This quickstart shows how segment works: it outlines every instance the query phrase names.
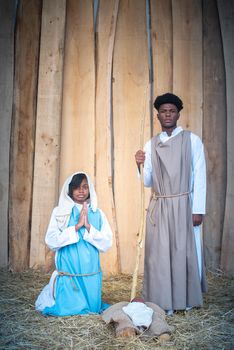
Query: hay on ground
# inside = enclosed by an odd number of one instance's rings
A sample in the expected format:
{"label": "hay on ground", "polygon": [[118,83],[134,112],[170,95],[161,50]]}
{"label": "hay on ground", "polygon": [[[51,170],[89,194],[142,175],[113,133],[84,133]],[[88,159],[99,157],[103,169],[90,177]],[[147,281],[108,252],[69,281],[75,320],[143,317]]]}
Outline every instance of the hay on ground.
{"label": "hay on ground", "polygon": [[[225,276],[220,272],[208,274],[209,291],[204,298],[204,308],[192,310],[188,312],[179,312],[171,317],[167,317],[168,323],[176,328],[170,340],[163,343],[156,338],[148,339],[137,337],[130,339],[116,339],[113,325],[106,325],[99,315],[64,317],[45,317],[35,311],[34,306],[35,299],[44,285],[48,282],[50,275],[31,270],[23,273],[14,273],[2,270],[0,274],[0,349],[34,349],[54,349],[62,350],[69,349],[97,349],[101,350],[108,349],[165,349],[169,350],[176,349],[222,349],[229,350],[234,349],[234,302],[233,298],[234,284],[234,278]],[[111,304],[121,301],[128,301],[130,297],[132,278],[126,275],[106,276],[103,281],[103,299]],[[138,296],[141,292],[142,277],[138,278]]]}

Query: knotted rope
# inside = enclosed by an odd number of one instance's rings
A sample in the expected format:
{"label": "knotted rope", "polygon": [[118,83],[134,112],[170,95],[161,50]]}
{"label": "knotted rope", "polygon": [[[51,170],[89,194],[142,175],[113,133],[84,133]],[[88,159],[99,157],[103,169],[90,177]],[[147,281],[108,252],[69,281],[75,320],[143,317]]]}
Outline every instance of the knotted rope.
{"label": "knotted rope", "polygon": [[186,191],[188,192],[183,192],[178,194],[162,195],[155,192],[153,192],[151,196],[151,200],[154,200],[155,202],[149,213],[149,217],[151,224],[155,226],[155,224],[152,218],[153,212],[155,208],[156,204],[156,202],[159,198],[163,199],[172,198],[183,196],[189,195],[192,192],[190,191]]}
{"label": "knotted rope", "polygon": [[83,274],[73,274],[68,272],[60,271],[57,270],[57,274],[58,273],[54,280],[53,285],[53,297],[55,297],[54,295],[55,283],[58,276],[64,277],[62,276],[68,276],[70,279],[74,290],[78,290],[78,289],[75,284],[72,278],[73,277],[81,277],[92,276],[97,274],[101,272],[101,269],[100,269],[96,272],[89,273]]}

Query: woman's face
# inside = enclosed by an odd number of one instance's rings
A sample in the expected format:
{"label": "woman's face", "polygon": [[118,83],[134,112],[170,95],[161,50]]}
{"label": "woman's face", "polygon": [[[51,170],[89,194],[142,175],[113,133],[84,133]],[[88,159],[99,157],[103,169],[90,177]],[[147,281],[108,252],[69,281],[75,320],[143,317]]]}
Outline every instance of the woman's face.
{"label": "woman's face", "polygon": [[86,179],[83,179],[80,185],[80,186],[73,190],[72,195],[72,199],[77,203],[82,204],[86,201],[89,196],[89,188],[88,183]]}

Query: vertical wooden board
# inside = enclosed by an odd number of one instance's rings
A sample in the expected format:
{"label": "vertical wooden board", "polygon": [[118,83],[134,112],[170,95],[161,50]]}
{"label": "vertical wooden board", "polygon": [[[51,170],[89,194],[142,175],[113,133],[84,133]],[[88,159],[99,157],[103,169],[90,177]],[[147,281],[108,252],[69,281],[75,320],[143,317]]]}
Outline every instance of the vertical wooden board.
{"label": "vertical wooden board", "polygon": [[148,140],[150,136],[149,100],[148,73],[148,53],[146,27],[145,6],[145,2],[140,0],[136,1],[131,0],[129,1],[120,1],[120,5],[118,17],[113,66],[113,114],[114,136],[114,183],[117,217],[120,240],[122,273],[133,273],[136,256],[136,245],[140,222],[140,181],[137,177],[137,172],[134,157],[136,151],[141,147],[140,143],[141,121],[142,116],[145,112],[145,130],[144,141]]}
{"label": "vertical wooden board", "polygon": [[95,138],[95,74],[94,51],[93,9],[93,4],[92,0],[67,0],[67,20],[65,46],[64,69],[63,99],[62,116],[61,147],[60,185],[62,185],[65,179],[72,173],[76,171],[86,171],[94,181]]}
{"label": "vertical wooden board", "polygon": [[41,0],[32,1],[28,0],[20,0],[18,7],[16,24],[15,45],[15,63],[14,86],[14,94],[12,124],[11,137],[10,168],[9,218],[9,257],[11,269],[17,271],[21,271],[29,267],[30,245],[31,202],[32,194],[33,166],[34,146],[36,111],[36,100],[38,69],[39,43],[41,8]]}
{"label": "vertical wooden board", "polygon": [[34,169],[31,236],[30,267],[50,266],[51,262],[51,253],[46,254],[44,239],[45,233],[52,210],[56,203],[58,195],[58,175],[61,108],[62,86],[62,77],[64,42],[66,4],[66,0],[44,0],[42,10],[41,38],[37,105],[35,148]]}
{"label": "vertical wooden board", "polygon": [[11,126],[13,91],[13,76],[14,32],[14,23],[16,4],[15,0],[10,0],[6,1],[2,0],[0,2],[0,80],[0,227],[1,225],[0,234],[0,267],[6,267],[8,263],[8,217],[9,169],[10,134]]}
{"label": "vertical wooden board", "polygon": [[189,129],[201,137],[202,135],[202,104],[203,98],[202,75],[202,8],[201,1],[185,0],[172,0],[173,35],[173,92],[181,97],[185,107],[181,113],[181,118],[178,123],[186,129]]}
{"label": "vertical wooden board", "polygon": [[[150,0],[151,7],[150,11],[151,15],[151,32],[153,63],[153,100],[157,96],[173,90],[172,57],[173,48],[172,43],[172,9],[171,0]],[[161,131],[160,125],[155,118],[154,126],[154,130],[153,134],[156,134]],[[154,115],[156,116],[157,112],[154,109]]]}
{"label": "vertical wooden board", "polygon": [[116,0],[107,1],[101,0],[99,6],[96,35],[97,40],[96,47],[96,67],[97,71],[96,90],[96,188],[99,206],[105,213],[111,226],[114,237],[112,248],[106,253],[100,256],[103,270],[108,273],[114,273],[119,272],[118,258],[116,242],[116,231],[117,227],[112,210],[116,209],[112,207],[113,201],[113,197],[110,178],[112,169],[111,146],[111,139],[113,138],[112,129],[110,126],[111,112],[111,106],[112,64],[114,39],[115,35],[115,25],[117,20],[118,10],[118,5]]}
{"label": "vertical wooden board", "polygon": [[225,205],[226,185],[226,131],[226,107],[225,84],[225,70],[223,57],[222,42],[216,0],[204,0],[203,3],[203,60],[204,64],[203,71],[204,99],[203,138],[206,152],[207,174],[207,205],[206,214],[203,227],[204,239],[204,248],[206,264],[207,268],[216,269],[220,267],[221,245]]}
{"label": "vertical wooden board", "polygon": [[227,143],[227,182],[226,193],[225,212],[222,245],[221,264],[221,268],[226,272],[234,275],[234,217],[233,213],[234,191],[234,149],[233,145],[234,125],[234,107],[233,102],[234,80],[234,47],[233,43],[234,33],[234,4],[232,0],[222,1],[218,0],[218,7],[220,22],[222,36],[224,57],[226,77],[226,93],[227,115],[227,135],[226,139]]}

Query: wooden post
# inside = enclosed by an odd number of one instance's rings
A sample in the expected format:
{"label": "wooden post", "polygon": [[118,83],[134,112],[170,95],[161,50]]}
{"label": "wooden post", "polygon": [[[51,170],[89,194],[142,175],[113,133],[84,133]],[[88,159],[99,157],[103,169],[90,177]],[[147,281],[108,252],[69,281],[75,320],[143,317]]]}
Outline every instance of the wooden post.
{"label": "wooden post", "polygon": [[115,202],[113,190],[113,180],[112,176],[113,172],[113,147],[112,142],[113,138],[112,125],[112,72],[113,54],[115,35],[119,4],[118,0],[105,1],[101,0],[99,5],[99,9],[97,22],[96,45],[96,66],[97,70],[96,79],[96,164],[96,189],[100,208],[102,208],[107,216],[113,231],[114,235],[113,245],[111,250],[105,254],[101,256],[102,265],[105,272],[116,273],[120,273],[121,269],[119,235],[116,215]]}
{"label": "wooden post", "polygon": [[[173,49],[172,40],[172,9],[171,0],[165,0],[161,1],[155,0],[150,0],[151,8],[151,32],[152,50],[153,72],[153,92],[152,96],[154,100],[157,96],[173,90],[173,76],[172,72],[173,68],[172,61],[172,47]],[[154,124],[153,133],[154,135],[161,131],[160,123],[156,120],[154,120]],[[154,115],[156,112],[154,109]]]}
{"label": "wooden post", "polygon": [[227,114],[227,139],[226,137],[227,145],[227,183],[226,194],[225,211],[222,243],[221,268],[228,273],[234,275],[234,263],[233,259],[234,253],[234,220],[233,209],[234,187],[234,149],[233,145],[234,125],[234,107],[233,102],[234,80],[234,47],[233,43],[234,33],[234,10],[233,1],[231,0],[222,1],[218,0],[218,7],[220,22],[223,45],[223,49],[226,75],[226,92]]}
{"label": "wooden post", "polygon": [[[204,64],[203,71],[204,99],[203,137],[206,154],[207,174],[207,198],[206,213],[203,226],[204,236],[204,247],[206,266],[211,269],[216,269],[220,267],[221,250],[226,190],[226,161],[227,157],[226,146],[226,135],[227,131],[226,118],[225,74],[225,70],[223,57],[222,40],[220,30],[219,19],[216,0],[203,0],[203,26],[204,30],[203,43],[203,60]],[[220,106],[222,106],[222,112],[220,112]]]}
{"label": "wooden post", "polygon": [[145,2],[139,0],[135,1],[120,1],[114,52],[113,69],[113,115],[114,137],[114,188],[117,218],[120,238],[120,247],[122,272],[127,273],[132,273],[134,266],[134,259],[136,248],[136,233],[139,232],[140,204],[139,180],[137,177],[137,168],[135,162],[134,156],[139,146],[139,133],[141,122],[141,113],[144,107],[146,97],[146,111],[144,141],[150,139],[149,95],[145,97],[145,92],[149,82],[148,75],[148,53],[146,27],[146,15]]}
{"label": "wooden post", "polygon": [[172,0],[173,35],[173,92],[181,97],[184,103],[184,108],[178,123],[186,129],[189,129],[201,137],[202,137],[202,103],[203,99],[202,70],[202,10],[201,1],[185,0]]}
{"label": "wooden post", "polygon": [[61,146],[60,171],[60,187],[67,177],[76,171],[83,171],[88,173],[94,181],[95,137],[95,73],[94,50],[93,6],[93,0],[67,0],[67,19],[65,43],[64,72],[63,98],[62,117]]}
{"label": "wooden post", "polygon": [[9,189],[9,162],[10,140],[11,121],[12,113],[13,89],[13,77],[14,33],[14,23],[16,8],[16,1],[12,0],[5,1],[1,0],[0,3],[0,76],[0,125],[1,123],[0,132],[0,228],[0,267],[6,267],[8,264],[8,205],[9,195],[8,197]]}
{"label": "wooden post", "polygon": [[44,238],[52,210],[56,204],[58,196],[59,163],[61,116],[62,86],[63,61],[65,25],[66,0],[44,0],[42,11],[41,38],[40,53],[38,92],[37,109],[35,148],[33,193],[32,214],[31,240],[30,261],[30,267],[43,267],[46,265],[47,270],[52,264],[52,256],[45,248]]}
{"label": "wooden post", "polygon": [[36,117],[36,104],[38,69],[39,43],[40,36],[41,0],[20,0],[18,7],[16,25],[15,50],[14,100],[13,107],[11,138],[10,169],[9,221],[9,246],[10,268],[16,271],[22,271],[29,267],[30,245],[30,235],[32,188],[33,172],[34,144]]}

